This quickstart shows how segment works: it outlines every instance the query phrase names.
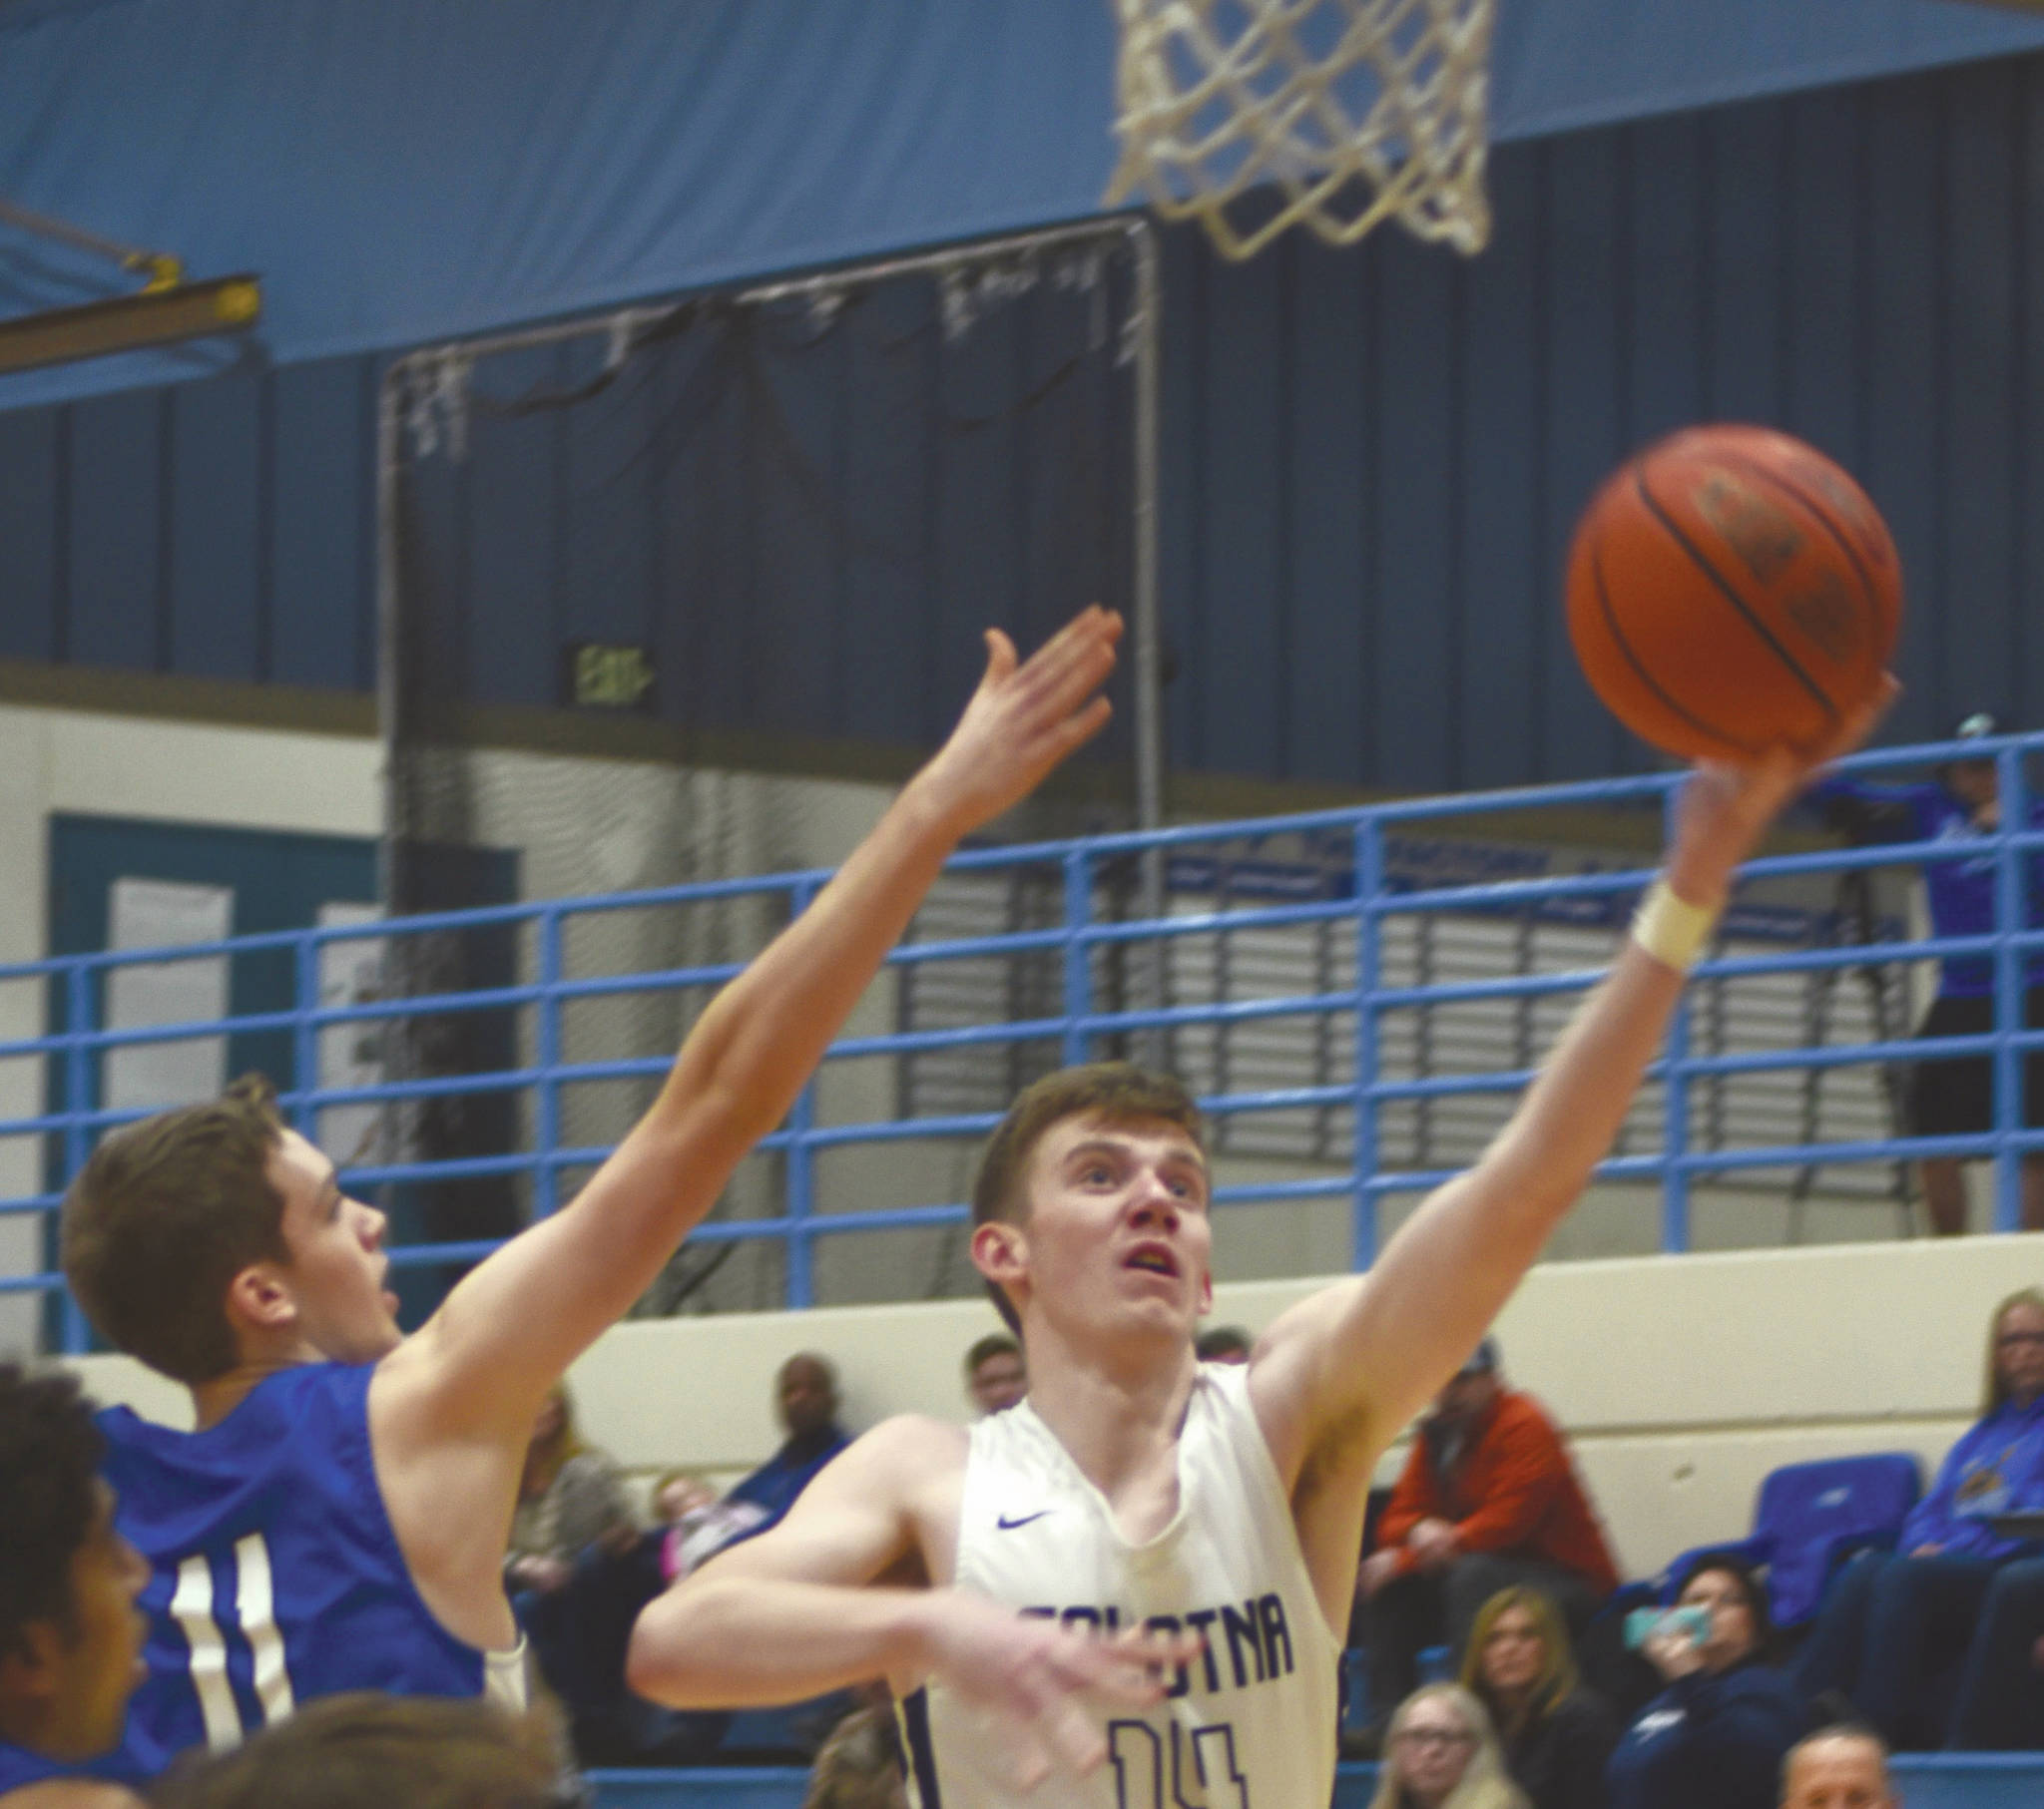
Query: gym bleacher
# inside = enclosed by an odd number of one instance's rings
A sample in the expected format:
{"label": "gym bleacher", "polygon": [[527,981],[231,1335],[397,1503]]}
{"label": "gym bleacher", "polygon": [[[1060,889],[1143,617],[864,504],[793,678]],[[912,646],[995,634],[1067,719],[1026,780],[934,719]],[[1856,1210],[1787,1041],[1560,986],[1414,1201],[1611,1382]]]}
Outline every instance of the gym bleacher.
{"label": "gym bleacher", "polygon": [[[99,1347],[56,1270],[55,1209],[102,1132],[259,1067],[355,1190],[386,1208],[407,1325],[501,1238],[564,1202],[631,1126],[706,999],[808,901],[957,710],[994,622],[1031,647],[1094,598],[1130,619],[1113,728],[1091,756],[949,866],[822,1073],[637,1308],[572,1373],[586,1428],[637,1491],[674,1466],[728,1483],[775,1447],[765,1380],[798,1348],[837,1362],[853,1431],[900,1411],[961,1419],[957,1355],[994,1324],[964,1245],[972,1154],[1017,1088],[1058,1065],[1116,1054],[1172,1068],[1211,1115],[1222,1316],[1259,1330],[1319,1281],[1368,1266],[1420,1196],[1480,1153],[1630,919],[1673,794],[1667,763],[1599,704],[1570,652],[1561,576],[1572,524],[1621,458],[1686,424],[1751,420],[1800,435],[1854,473],[1892,529],[1908,583],[1899,703],[1856,776],[1920,779],[1963,755],[1993,761],[2010,827],[1981,841],[1998,879],[1992,930],[1939,937],[1921,883],[1949,844],[1864,844],[1803,811],[1752,863],[1610,1158],[1499,1323],[1514,1371],[1564,1426],[1638,1601],[1660,1601],[1684,1557],[1736,1547],[1765,1566],[1779,1618],[1806,1631],[1845,1559],[1879,1542],[1979,1410],[1979,1321],[2044,1267],[2044,1235],[2024,1232],[2023,988],[2044,672],[2036,638],[2044,261],[2035,256],[2044,7],[1924,1],[1435,0],[1417,11],[1482,21],[1443,72],[1476,136],[1444,201],[1341,245],[1293,221],[1297,160],[1279,159],[1218,219],[1201,171],[1136,172],[1118,16],[1103,0],[619,0],[600,10],[533,1],[0,0],[0,1344],[76,1362],[100,1397],[175,1416],[163,1382]],[[1992,1123],[1976,1135],[1912,1135],[1903,1094],[1939,958],[1993,963]],[[594,1771],[604,1805],[797,1805],[804,1782],[791,1721],[743,1715],[707,1764]],[[2044,1717],[2035,1751],[1898,1754],[1908,1809],[2044,1802]],[[1923,1161],[1966,1163],[1965,1236],[1928,1237]],[[1375,1767],[1343,1763],[1335,1803],[1366,1804]]]}

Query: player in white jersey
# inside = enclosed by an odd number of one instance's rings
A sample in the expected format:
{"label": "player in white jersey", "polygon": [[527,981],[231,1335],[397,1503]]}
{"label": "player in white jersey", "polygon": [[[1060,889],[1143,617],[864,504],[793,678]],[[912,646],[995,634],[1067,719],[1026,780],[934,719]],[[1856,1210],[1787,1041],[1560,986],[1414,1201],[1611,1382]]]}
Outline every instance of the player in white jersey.
{"label": "player in white jersey", "polygon": [[[1177,1439],[1177,1506],[1168,1527],[1141,1544],[1124,1537],[1110,1504],[1028,1401],[972,1429],[959,1508],[953,1584],[1066,1627],[1109,1636],[1138,1624],[1202,1641],[1196,1651],[1177,1653],[1160,1706],[1139,1698],[1106,1723],[1111,1803],[1236,1805],[1238,1789],[1255,1778],[1255,1802],[1319,1802],[1327,1790],[1340,1640],[1322,1613],[1291,1521],[1286,1489],[1271,1461],[1241,1366],[1214,1364],[1200,1367]],[[1004,1802],[1009,1755],[999,1738],[989,1739],[941,1678],[902,1701],[903,1734],[917,1794],[924,1806]],[[1067,1071],[1066,1081],[1142,1087],[1149,1078],[1106,1069]]]}
{"label": "player in white jersey", "polygon": [[[676,1706],[767,1704],[885,1676],[901,1701],[920,1809],[995,1809],[1032,1800],[1113,1809],[1311,1809],[1328,1801],[1335,1753],[1334,1660],[1351,1595],[1367,1489],[1380,1453],[1472,1350],[1610,1146],[1739,864],[1818,760],[1857,744],[1877,712],[1869,708],[1815,756],[1778,750],[1747,766],[1704,766],[1689,778],[1664,868],[1611,972],[1584,1003],[1507,1125],[1473,1169],[1438,1188],[1395,1234],[1371,1271],[1312,1294],[1264,1332],[1246,1369],[1197,1363],[1193,1335],[1211,1300],[1208,1168],[1194,1105],[1178,1084],[1117,1065],[1066,1071],[1028,1089],[992,1137],[974,1196],[973,1259],[1027,1348],[1030,1388],[1025,1402],[966,1430],[913,1416],[889,1420],[860,1439],[819,1476],[776,1530],[721,1557],[646,1609],[633,1638],[633,1687]],[[1073,1775],[1035,1794],[1055,1766]]]}

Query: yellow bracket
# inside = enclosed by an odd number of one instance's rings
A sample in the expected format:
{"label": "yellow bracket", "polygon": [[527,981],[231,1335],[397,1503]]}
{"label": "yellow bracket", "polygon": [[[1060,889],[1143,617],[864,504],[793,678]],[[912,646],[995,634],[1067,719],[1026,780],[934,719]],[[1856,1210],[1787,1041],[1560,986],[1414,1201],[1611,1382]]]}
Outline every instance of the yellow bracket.
{"label": "yellow bracket", "polygon": [[142,293],[160,293],[175,287],[182,281],[182,266],[180,258],[168,253],[140,253],[128,261],[127,268],[143,270],[148,274]]}

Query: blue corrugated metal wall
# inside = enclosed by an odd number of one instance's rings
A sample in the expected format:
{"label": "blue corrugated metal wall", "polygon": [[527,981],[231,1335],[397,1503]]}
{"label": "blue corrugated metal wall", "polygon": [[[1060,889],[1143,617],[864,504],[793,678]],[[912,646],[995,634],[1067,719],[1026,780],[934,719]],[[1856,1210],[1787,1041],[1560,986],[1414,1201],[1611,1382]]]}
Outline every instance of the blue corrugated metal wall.
{"label": "blue corrugated metal wall", "polygon": [[1295,238],[1246,266],[1220,266],[1180,245],[1172,265],[1170,594],[1187,652],[1177,753],[1192,766],[1431,787],[1563,777],[1638,763],[1576,674],[1557,601],[1569,527],[1596,480],[1628,447],[1696,418],[1778,422],[1825,447],[1860,474],[1896,531],[1911,588],[1896,734],[1926,738],[1971,706],[2044,721],[2044,638],[2029,627],[2044,581],[2044,63],[2026,60],[1586,134],[1508,150],[1493,165],[1497,238],[1473,263],[1430,254],[1392,231],[1352,258]]}
{"label": "blue corrugated metal wall", "polygon": [[[1168,241],[1164,525],[1175,761],[1186,767],[1268,777],[1431,788],[1529,780],[1635,767],[1643,760],[1588,697],[1570,657],[1556,599],[1568,527],[1595,480],[1629,447],[1681,422],[1716,416],[1778,421],[1855,468],[1893,523],[1911,583],[1898,736],[1926,737],[1976,705],[2044,722],[2044,639],[2027,626],[2044,571],[2044,59],[2023,59],[1506,147],[1493,163],[1497,241],[1470,265],[1389,231],[1344,254],[1295,237],[1244,267],[1218,264],[1189,233]],[[1078,318],[991,319],[961,353],[927,333],[927,301],[880,296],[819,383],[773,379],[779,415],[832,496],[820,517],[759,474],[760,446],[660,445],[662,410],[692,379],[686,349],[591,413],[486,427],[465,469],[432,468],[420,493],[419,558],[453,605],[439,650],[483,701],[550,701],[562,640],[652,640],[662,651],[665,713],[704,725],[926,741],[955,706],[975,660],[970,631],[991,616],[1034,631],[1087,593],[1122,593],[1126,550],[1099,525],[1124,499],[1061,451],[1093,445],[1111,475],[1125,462],[1097,377],[1054,393],[1025,434],[964,430],[959,422],[1040,382]],[[0,416],[0,656],[361,689],[371,686],[370,364],[350,359]],[[941,488],[889,470],[924,460],[947,432]]]}
{"label": "blue corrugated metal wall", "polygon": [[374,688],[372,460],[375,372],[365,360],[345,360],[100,397],[56,407],[0,413],[0,659],[54,662],[220,678],[368,690]]}

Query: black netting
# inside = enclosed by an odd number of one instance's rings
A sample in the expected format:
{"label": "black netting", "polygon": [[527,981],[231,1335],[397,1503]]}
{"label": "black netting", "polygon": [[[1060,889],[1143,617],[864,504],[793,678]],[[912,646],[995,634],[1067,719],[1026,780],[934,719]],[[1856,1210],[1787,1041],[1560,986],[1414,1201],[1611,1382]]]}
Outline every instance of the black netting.
{"label": "black netting", "polygon": [[[773,772],[893,778],[943,735],[978,676],[988,623],[1033,646],[1089,600],[1130,609],[1132,530],[1131,274],[1116,241],[869,283],[850,276],[826,295],[758,303],[715,297],[641,315],[627,330],[409,369],[393,523],[398,584],[387,897],[399,913],[688,883],[810,866],[846,844],[815,785]],[[785,919],[786,900],[771,895],[573,919],[562,952],[569,978],[626,976],[749,959]],[[571,1063],[665,1058],[713,989],[705,984],[577,1001],[562,1013],[562,1057]],[[389,1058],[408,1079],[487,1074],[531,1059],[536,1022],[531,1010],[420,1015]],[[406,940],[394,953],[391,980],[407,997],[515,983],[537,971],[532,933],[469,930]],[[527,1096],[478,1091],[409,1110],[400,1131],[407,1158],[481,1157],[530,1145]],[[521,1221],[534,1203],[524,1178],[488,1177],[409,1190],[412,1235],[466,1238]],[[575,1084],[561,1095],[562,1141],[607,1148],[651,1100],[655,1077]],[[1116,728],[1096,750],[1087,802],[1038,823],[1113,828],[1130,820],[1128,701],[1124,679]],[[746,1244],[694,1295],[743,1306],[778,1304],[778,1252]],[[778,1162],[751,1162],[719,1210],[744,1217],[778,1209]],[[658,1293],[664,1306],[691,1295],[702,1257]],[[890,1094],[927,1084],[904,1070]]]}

